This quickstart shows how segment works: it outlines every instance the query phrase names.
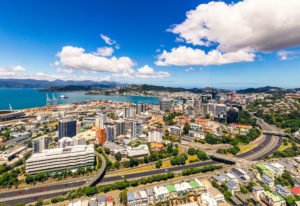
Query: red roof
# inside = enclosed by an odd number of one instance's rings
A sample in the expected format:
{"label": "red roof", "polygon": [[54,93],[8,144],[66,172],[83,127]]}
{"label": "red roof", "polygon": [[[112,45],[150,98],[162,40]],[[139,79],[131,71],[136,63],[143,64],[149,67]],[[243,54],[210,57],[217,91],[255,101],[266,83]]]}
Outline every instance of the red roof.
{"label": "red roof", "polygon": [[300,194],[300,188],[298,187],[294,187],[290,189],[291,192],[296,195]]}

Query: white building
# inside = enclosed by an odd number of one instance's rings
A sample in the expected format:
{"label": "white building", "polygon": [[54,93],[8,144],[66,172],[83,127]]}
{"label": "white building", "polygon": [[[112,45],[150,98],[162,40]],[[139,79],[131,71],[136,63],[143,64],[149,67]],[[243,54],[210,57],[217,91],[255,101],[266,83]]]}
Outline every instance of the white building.
{"label": "white building", "polygon": [[160,129],[149,129],[148,132],[148,142],[156,142],[161,143],[163,139],[162,136],[163,138],[163,131]]}
{"label": "white building", "polygon": [[80,167],[93,166],[95,158],[94,157],[94,144],[88,145],[68,146],[64,148],[46,149],[39,153],[34,153],[26,162],[26,174],[35,174],[41,172],[48,172],[64,170],[69,169],[75,169]]}
{"label": "white building", "polygon": [[137,147],[127,147],[127,156],[130,157],[139,157],[144,156],[149,154],[149,150],[147,145],[143,144],[145,145],[140,145]]}

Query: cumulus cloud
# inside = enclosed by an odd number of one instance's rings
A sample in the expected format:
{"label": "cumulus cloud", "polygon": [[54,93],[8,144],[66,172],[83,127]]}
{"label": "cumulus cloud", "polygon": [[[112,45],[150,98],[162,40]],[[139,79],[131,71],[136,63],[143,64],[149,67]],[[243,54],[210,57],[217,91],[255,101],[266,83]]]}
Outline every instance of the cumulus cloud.
{"label": "cumulus cloud", "polygon": [[135,71],[131,68],[136,64],[128,57],[118,57],[120,58],[113,57],[109,58],[100,56],[90,53],[85,53],[85,50],[82,48],[69,46],[65,46],[57,55],[60,59],[61,64],[69,69],[85,71],[106,72],[118,73],[123,72],[127,72],[132,73]]}
{"label": "cumulus cloud", "polygon": [[119,77],[128,79],[132,79],[133,77],[133,73],[123,72],[121,73],[116,73],[111,76],[115,77]]}
{"label": "cumulus cloud", "polygon": [[177,66],[200,65],[219,65],[237,62],[246,61],[251,62],[249,61],[254,61],[255,54],[250,51],[246,50],[240,50],[232,52],[224,53],[217,50],[212,50],[207,53],[200,49],[194,49],[189,47],[183,46],[179,46],[181,47],[171,49],[170,53],[164,50],[162,54],[158,55],[158,61],[155,62],[156,65],[161,66],[175,65]]}
{"label": "cumulus cloud", "polygon": [[202,66],[201,68],[196,68],[190,67],[185,69],[186,72],[195,71],[203,71],[203,70]]}
{"label": "cumulus cloud", "polygon": [[65,69],[58,67],[60,68],[56,68],[55,72],[60,73],[72,73],[75,71],[72,69]]}
{"label": "cumulus cloud", "polygon": [[111,45],[115,44],[116,42],[117,41],[113,40],[109,37],[103,34],[100,34],[101,38],[105,41],[106,44]]}
{"label": "cumulus cloud", "polygon": [[300,51],[293,51],[281,50],[277,52],[277,56],[281,59],[279,60],[290,60],[298,58],[298,54],[300,54]]}
{"label": "cumulus cloud", "polygon": [[154,78],[165,78],[170,76],[171,75],[167,72],[155,72],[152,68],[147,65],[144,66],[138,69],[138,71],[136,73],[136,77],[141,78],[147,79]]}
{"label": "cumulus cloud", "polygon": [[6,73],[21,72],[26,72],[26,69],[23,67],[19,65],[17,66],[1,67],[0,68],[0,72],[2,73]]}
{"label": "cumulus cloud", "polygon": [[112,56],[112,54],[114,51],[115,50],[111,47],[100,47],[102,48],[97,48],[97,52],[92,53],[95,55],[106,56]]}
{"label": "cumulus cloud", "polygon": [[168,30],[178,35],[188,43],[195,45],[205,45],[203,46],[217,45],[217,49],[224,52],[229,52],[247,49],[256,51],[267,52],[300,45],[300,11],[300,0],[245,0],[234,4],[227,4],[223,2],[211,2],[207,4],[201,4],[194,10],[187,12],[187,18],[183,23],[176,25]]}

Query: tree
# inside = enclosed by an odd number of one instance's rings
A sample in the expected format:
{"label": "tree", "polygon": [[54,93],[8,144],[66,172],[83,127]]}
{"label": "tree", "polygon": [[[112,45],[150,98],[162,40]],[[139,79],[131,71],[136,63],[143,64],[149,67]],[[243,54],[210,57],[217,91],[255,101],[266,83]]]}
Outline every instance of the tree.
{"label": "tree", "polygon": [[149,157],[148,156],[144,156],[144,163],[149,163]]}
{"label": "tree", "polygon": [[198,158],[201,160],[208,160],[209,158],[205,152],[201,150],[198,150],[197,153]]}
{"label": "tree", "polygon": [[123,190],[121,193],[120,191],[119,197],[120,201],[126,206],[127,206],[127,189]]}
{"label": "tree", "polygon": [[117,152],[115,155],[116,160],[121,161],[122,157],[120,152]]}
{"label": "tree", "polygon": [[183,130],[183,134],[186,135],[188,135],[189,134],[190,126],[187,122],[184,126]]}
{"label": "tree", "polygon": [[108,148],[104,148],[104,150],[106,154],[110,154],[110,149]]}
{"label": "tree", "polygon": [[193,148],[189,148],[188,151],[189,156],[190,155],[194,155],[195,153],[195,149]]}
{"label": "tree", "polygon": [[158,160],[156,163],[156,168],[160,168],[162,165],[162,160]]}
{"label": "tree", "polygon": [[119,169],[120,168],[120,164],[118,160],[114,162],[113,166],[115,169]]}

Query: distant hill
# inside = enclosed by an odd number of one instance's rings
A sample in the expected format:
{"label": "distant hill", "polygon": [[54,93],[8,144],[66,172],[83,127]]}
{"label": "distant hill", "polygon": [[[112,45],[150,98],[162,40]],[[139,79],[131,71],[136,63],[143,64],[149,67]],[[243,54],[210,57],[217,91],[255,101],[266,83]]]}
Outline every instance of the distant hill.
{"label": "distant hill", "polygon": [[121,93],[126,92],[137,91],[135,92],[152,91],[157,91],[176,92],[185,92],[187,91],[195,93],[210,93],[214,92],[219,93],[224,93],[231,92],[231,90],[214,88],[210,87],[203,88],[199,88],[187,89],[179,87],[168,87],[152,85],[144,84],[139,85],[135,84],[129,86],[121,88],[120,91]]}
{"label": "distant hill", "polygon": [[293,89],[286,89],[278,87],[267,86],[265,87],[253,88],[249,88],[241,90],[238,90],[237,92],[242,94],[257,93],[263,93],[278,94],[282,94],[286,93],[295,92],[299,90],[299,88]]}
{"label": "distant hill", "polygon": [[116,82],[103,81],[99,82],[93,81],[66,81],[60,80],[50,81],[44,80],[24,79],[0,79],[0,88],[45,88],[61,86],[68,86],[72,85],[81,86],[96,86],[104,88],[111,88],[119,86],[126,86],[125,84],[121,84]]}

